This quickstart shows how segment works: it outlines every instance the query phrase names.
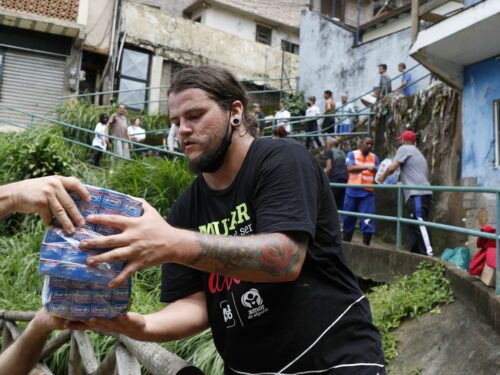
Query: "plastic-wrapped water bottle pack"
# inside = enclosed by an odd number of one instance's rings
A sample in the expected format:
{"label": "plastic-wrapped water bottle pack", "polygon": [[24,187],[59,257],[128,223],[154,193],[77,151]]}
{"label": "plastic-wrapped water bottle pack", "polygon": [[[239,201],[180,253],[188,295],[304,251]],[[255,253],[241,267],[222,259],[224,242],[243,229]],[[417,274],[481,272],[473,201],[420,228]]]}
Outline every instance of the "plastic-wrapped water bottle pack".
{"label": "plastic-wrapped water bottle pack", "polygon": [[[90,268],[86,263],[88,257],[108,251],[110,249],[84,249],[80,247],[80,241],[87,239],[119,233],[117,229],[102,225],[87,223],[70,235],[62,230],[58,222],[54,221],[54,226],[47,230],[41,248],[39,270],[45,277],[42,295],[42,301],[44,306],[49,312],[61,317],[70,319],[113,318],[124,313],[128,310],[131,291],[131,282],[130,278],[123,286],[108,289],[107,284],[121,272],[124,266],[124,262],[106,263]],[[91,214],[109,214],[136,217],[140,216],[142,212],[142,203],[132,197],[107,189],[90,186],[86,186],[92,196],[90,202],[84,202],[76,193],[71,195],[84,218]]]}

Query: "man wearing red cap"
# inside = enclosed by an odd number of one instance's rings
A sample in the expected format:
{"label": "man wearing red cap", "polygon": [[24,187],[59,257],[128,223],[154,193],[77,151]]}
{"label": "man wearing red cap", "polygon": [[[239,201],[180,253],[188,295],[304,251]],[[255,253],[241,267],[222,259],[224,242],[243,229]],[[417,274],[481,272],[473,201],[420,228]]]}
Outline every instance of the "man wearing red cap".
{"label": "man wearing red cap", "polygon": [[[403,184],[408,185],[430,186],[428,179],[428,167],[426,159],[420,151],[415,146],[417,135],[412,131],[404,131],[399,138],[403,144],[398,149],[392,163],[380,177],[378,182],[382,182],[399,168],[401,172],[400,176]],[[432,196],[432,192],[428,190],[410,190],[404,190],[406,205],[411,219],[416,219],[422,221],[427,221]],[[421,225],[409,225],[409,239],[411,251],[431,256],[433,255],[430,234],[425,226]]]}

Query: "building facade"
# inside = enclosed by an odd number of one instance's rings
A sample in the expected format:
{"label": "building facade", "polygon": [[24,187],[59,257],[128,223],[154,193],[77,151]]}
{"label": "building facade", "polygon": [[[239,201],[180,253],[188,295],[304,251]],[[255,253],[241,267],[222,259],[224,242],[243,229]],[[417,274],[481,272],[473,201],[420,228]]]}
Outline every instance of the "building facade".
{"label": "building facade", "polygon": [[[136,2],[127,2],[122,11],[120,34],[121,38],[119,56],[117,85],[120,90],[137,90],[121,94],[119,100],[140,110],[145,108],[138,103],[149,101],[148,108],[150,112],[166,111],[166,91],[172,75],[177,70],[185,66],[208,64],[226,67],[243,80],[249,80],[261,85],[271,84],[265,81],[265,77],[289,77],[288,86],[295,89],[296,83],[291,81],[298,75],[298,55],[283,51],[280,46],[276,47],[241,37],[232,33],[225,32],[184,17],[178,17],[166,12],[159,11],[154,7]],[[145,89],[148,87],[155,87],[160,89]]]}
{"label": "building facade", "polygon": [[[223,66],[231,70],[241,79],[252,79],[252,84],[269,87],[265,77],[285,77],[288,87],[296,89],[296,82],[290,82],[298,75],[298,26],[267,20],[265,11],[251,15],[261,25],[269,25],[274,29],[270,45],[257,40],[256,33],[251,37],[227,25],[221,30],[186,18],[186,9],[193,4],[192,0],[169,1],[163,0],[22,0],[0,2],[0,129],[15,129],[11,125],[29,126],[33,121],[22,111],[49,116],[63,97],[86,92],[105,92],[115,90],[128,90],[119,94],[117,99],[126,103],[133,109],[153,112],[166,111],[166,89],[174,72],[184,66],[206,64]],[[224,8],[224,17],[243,23],[249,16],[248,4],[242,1],[236,8],[232,1],[230,7],[220,1]],[[96,95],[90,98],[95,104],[108,104],[112,96]],[[273,82],[274,87],[280,87],[280,82]]]}
{"label": "building facade", "polygon": [[[305,12],[302,17],[301,32],[301,46],[299,70],[300,80],[300,87],[307,96],[313,95],[320,99],[318,105],[323,107],[323,91],[327,89],[333,91],[334,99],[338,101],[342,92],[346,92],[351,99],[372,92],[374,86],[379,84],[378,64],[387,64],[389,76],[394,77],[399,74],[397,67],[398,63],[403,62],[410,68],[419,64],[409,56],[409,50],[411,43],[411,30],[408,28],[356,45],[356,30],[316,12]],[[419,67],[411,72],[414,79],[424,76],[429,72],[423,67]],[[429,80],[417,82],[416,87],[420,89],[426,87]],[[399,80],[392,84],[394,88],[400,84]],[[364,107],[359,101],[355,104],[360,108]]]}
{"label": "building facade", "polygon": [[244,39],[261,43],[293,53],[298,54],[299,50],[299,34],[300,12],[305,9],[304,2],[291,2],[285,6],[279,3],[260,4],[256,7],[248,6],[252,2],[201,0],[195,2],[184,10],[185,17],[212,28],[231,34],[236,35]]}
{"label": "building facade", "polygon": [[[491,37],[497,34],[500,17],[500,2],[493,0],[484,0],[480,1],[465,1],[463,11],[431,27],[419,32],[411,51],[412,56],[462,94],[462,101],[460,121],[462,122],[462,161],[461,174],[464,185],[491,187],[498,187],[500,182],[500,47],[497,37]],[[496,215],[495,194],[466,193],[464,197],[464,207],[466,211],[466,226],[475,229],[487,223],[496,224]]]}

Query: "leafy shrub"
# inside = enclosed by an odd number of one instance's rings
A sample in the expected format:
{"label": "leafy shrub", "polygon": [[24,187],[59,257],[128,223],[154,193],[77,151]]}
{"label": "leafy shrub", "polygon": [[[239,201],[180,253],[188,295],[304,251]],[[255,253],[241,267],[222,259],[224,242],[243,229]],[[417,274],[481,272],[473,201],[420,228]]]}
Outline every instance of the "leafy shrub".
{"label": "leafy shrub", "polygon": [[[35,130],[13,133],[0,134],[0,184],[31,178],[41,177],[51,175],[74,175],[86,183],[94,185],[101,185],[105,177],[105,171],[93,170],[75,156],[76,146],[71,147],[61,139],[61,130],[54,127],[41,127]],[[30,223],[37,220],[32,216],[27,216],[20,214],[15,214],[0,222],[0,234],[12,234],[24,229],[25,226],[30,227]]]}
{"label": "leafy shrub", "polygon": [[3,143],[0,152],[0,182],[4,183],[23,179],[39,177],[50,175],[72,175],[74,171],[73,164],[74,156],[65,143],[60,138],[61,132],[54,128],[43,127],[36,130],[4,135]]}
{"label": "leafy shrub", "polygon": [[143,198],[160,212],[161,216],[166,216],[171,206],[181,193],[193,180],[193,175],[188,171],[185,160],[171,160],[154,157],[150,157],[140,161],[131,161],[121,165],[111,176],[109,180],[109,186],[110,188],[133,196]]}
{"label": "leafy shrub", "polygon": [[[58,120],[64,123],[93,131],[96,125],[99,121],[99,118],[102,113],[110,113],[105,108],[97,108],[87,103],[78,101],[75,102],[67,101],[60,104],[56,109]],[[62,125],[59,126],[61,128],[65,137],[79,141],[86,144],[90,144],[93,138],[93,133],[87,132]]]}
{"label": "leafy shrub", "polygon": [[285,96],[284,101],[286,109],[290,112],[292,116],[303,116],[307,108],[306,101],[304,97],[304,92],[300,91],[294,93],[290,93]]}
{"label": "leafy shrub", "polygon": [[398,328],[401,322],[407,318],[413,318],[431,310],[440,303],[449,303],[453,301],[453,296],[449,280],[444,277],[445,268],[442,264],[431,262],[424,262],[419,265],[418,269],[414,274],[397,278],[391,283],[375,287],[367,296],[371,305],[373,321],[380,331],[382,336],[382,344],[384,349],[386,361],[389,362],[397,356],[396,341],[393,331]]}

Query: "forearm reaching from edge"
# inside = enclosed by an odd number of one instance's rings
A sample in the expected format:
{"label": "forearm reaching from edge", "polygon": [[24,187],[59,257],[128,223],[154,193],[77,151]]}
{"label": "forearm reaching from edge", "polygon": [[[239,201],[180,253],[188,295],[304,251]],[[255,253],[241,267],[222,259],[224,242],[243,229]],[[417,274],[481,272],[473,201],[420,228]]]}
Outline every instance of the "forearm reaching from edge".
{"label": "forearm reaching from edge", "polygon": [[12,375],[25,375],[29,373],[38,360],[43,347],[51,331],[42,329],[35,328],[31,325],[28,325],[25,332],[12,344],[5,350],[0,357],[0,373]]}
{"label": "forearm reaching from edge", "polygon": [[307,235],[297,233],[290,235],[279,233],[262,234],[253,236],[239,237],[225,237],[195,233],[195,238],[199,247],[198,254],[193,258],[187,261],[186,264],[199,269],[230,276],[245,280],[270,282],[277,281],[291,281],[297,278],[301,270],[307,248],[308,240]]}
{"label": "forearm reaching from edge", "polygon": [[38,361],[46,340],[51,332],[56,329],[63,329],[65,324],[63,319],[49,315],[45,309],[38,311],[34,318],[28,325],[26,329],[22,333],[0,356],[0,374],[17,375],[24,375],[28,374]]}
{"label": "forearm reaching from edge", "polygon": [[86,201],[90,200],[90,195],[85,187],[80,181],[72,177],[51,176],[21,181],[2,186],[0,186],[0,219],[8,214],[16,212],[21,213],[38,213],[46,224],[51,224],[53,217],[57,218],[65,230],[70,233],[74,231],[74,224],[82,226],[85,222],[75,203],[68,193],[68,191],[73,191],[79,194],[80,197]]}
{"label": "forearm reaching from edge", "polygon": [[114,319],[91,319],[85,322],[74,322],[68,323],[68,328],[79,330],[86,330],[90,329],[108,332],[113,332],[126,335],[136,340],[162,342],[175,340],[192,336],[204,330],[209,327],[205,296],[204,292],[198,292],[169,304],[160,311],[149,314],[143,315],[135,313],[129,313]]}

